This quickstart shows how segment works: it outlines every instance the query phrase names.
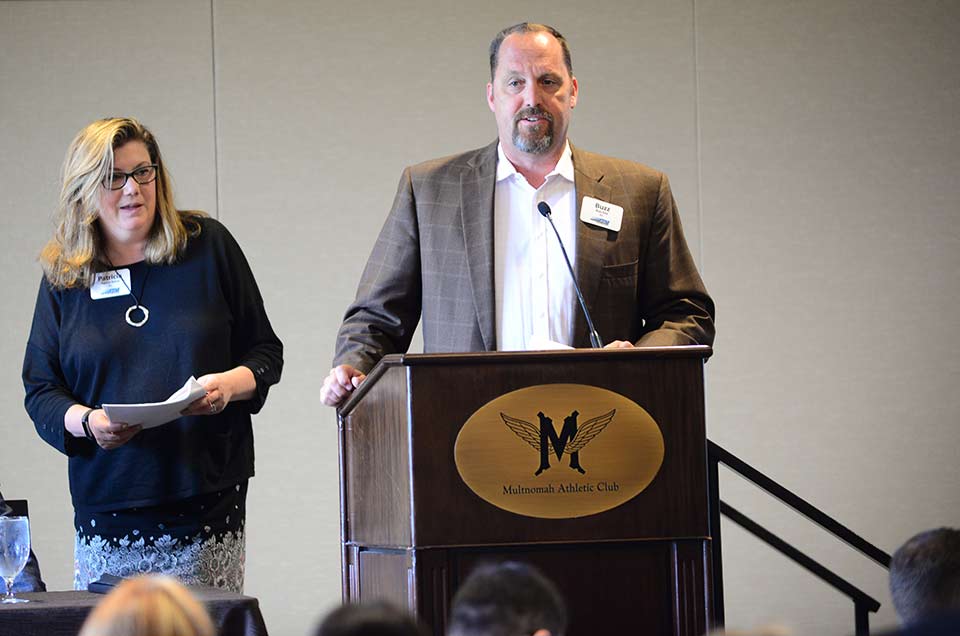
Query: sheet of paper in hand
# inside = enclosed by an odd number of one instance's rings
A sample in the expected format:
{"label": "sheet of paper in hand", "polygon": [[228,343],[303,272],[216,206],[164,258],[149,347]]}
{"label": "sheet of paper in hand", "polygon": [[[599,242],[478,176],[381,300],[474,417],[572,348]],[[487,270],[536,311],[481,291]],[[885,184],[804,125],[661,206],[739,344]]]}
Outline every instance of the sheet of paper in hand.
{"label": "sheet of paper in hand", "polygon": [[103,408],[112,422],[123,422],[133,425],[141,425],[144,429],[159,426],[180,417],[180,413],[191,403],[205,394],[205,390],[192,375],[184,385],[163,402],[155,403],[127,404],[102,404]]}

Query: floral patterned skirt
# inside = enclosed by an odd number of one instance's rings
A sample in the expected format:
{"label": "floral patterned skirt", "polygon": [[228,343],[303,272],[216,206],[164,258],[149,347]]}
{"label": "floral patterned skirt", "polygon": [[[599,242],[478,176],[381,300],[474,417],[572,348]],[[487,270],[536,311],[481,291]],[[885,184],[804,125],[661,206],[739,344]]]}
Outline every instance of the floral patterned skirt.
{"label": "floral patterned skirt", "polygon": [[98,579],[105,573],[126,577],[147,573],[159,573],[175,577],[185,584],[207,585],[242,593],[244,577],[245,545],[244,531],[247,485],[245,481],[227,489],[163,505],[102,512],[75,511],[75,568],[74,589],[86,590],[89,583]]}

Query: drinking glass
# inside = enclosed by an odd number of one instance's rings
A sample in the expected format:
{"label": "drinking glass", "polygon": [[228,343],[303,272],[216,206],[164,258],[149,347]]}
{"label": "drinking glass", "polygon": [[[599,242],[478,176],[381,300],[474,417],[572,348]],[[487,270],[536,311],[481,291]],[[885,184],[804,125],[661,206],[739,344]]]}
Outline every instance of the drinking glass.
{"label": "drinking glass", "polygon": [[28,517],[23,516],[0,517],[0,576],[5,580],[7,592],[1,603],[19,603],[28,602],[27,599],[15,598],[13,591],[14,581],[27,563],[30,552],[30,538]]}

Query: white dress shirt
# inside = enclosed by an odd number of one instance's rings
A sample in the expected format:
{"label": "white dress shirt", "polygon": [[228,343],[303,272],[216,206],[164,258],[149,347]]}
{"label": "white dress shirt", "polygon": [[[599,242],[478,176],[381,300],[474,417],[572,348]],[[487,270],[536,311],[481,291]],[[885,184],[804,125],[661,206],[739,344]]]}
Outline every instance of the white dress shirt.
{"label": "white dress shirt", "polygon": [[556,166],[539,188],[533,188],[508,160],[499,145],[494,204],[494,246],[497,349],[501,351],[543,349],[548,341],[572,346],[576,296],[574,286],[560,247],[548,220],[537,211],[537,204],[544,200],[550,205],[554,222],[575,269],[577,215],[573,162],[568,142]]}

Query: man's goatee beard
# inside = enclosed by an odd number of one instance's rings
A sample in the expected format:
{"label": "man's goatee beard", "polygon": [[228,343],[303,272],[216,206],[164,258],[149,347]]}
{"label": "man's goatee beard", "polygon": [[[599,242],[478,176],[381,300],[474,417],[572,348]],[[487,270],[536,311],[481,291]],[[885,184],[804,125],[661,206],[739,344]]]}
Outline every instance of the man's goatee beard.
{"label": "man's goatee beard", "polygon": [[[512,139],[514,146],[520,151],[532,154],[545,154],[551,147],[554,139],[553,116],[545,110],[537,106],[525,107],[517,112],[514,118],[514,127]],[[520,121],[528,117],[541,117],[546,120],[547,129],[542,135],[534,137],[524,136],[520,130]]]}
{"label": "man's goatee beard", "polygon": [[536,138],[527,137],[521,134],[519,130],[515,129],[513,137],[514,146],[520,151],[532,154],[544,154],[549,150],[553,142],[553,137],[552,130],[548,130],[545,134]]}

